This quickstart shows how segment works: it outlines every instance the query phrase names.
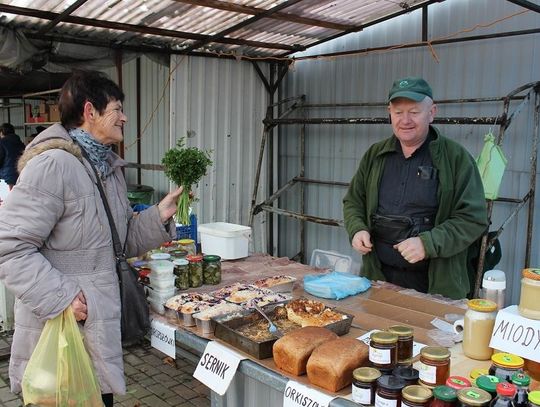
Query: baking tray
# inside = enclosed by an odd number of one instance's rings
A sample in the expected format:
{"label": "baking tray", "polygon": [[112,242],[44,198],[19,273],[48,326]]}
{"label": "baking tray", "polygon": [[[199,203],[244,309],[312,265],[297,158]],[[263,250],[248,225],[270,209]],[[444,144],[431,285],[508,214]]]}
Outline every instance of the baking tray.
{"label": "baking tray", "polygon": [[[272,350],[274,342],[278,339],[277,337],[266,341],[257,342],[240,334],[236,329],[244,325],[257,322],[263,318],[256,310],[245,310],[238,313],[242,316],[232,318],[228,315],[219,316],[211,319],[215,322],[214,336],[258,359],[264,359],[272,357]],[[354,316],[337,309],[332,310],[347,316],[346,319],[326,325],[325,327],[340,336],[348,333]],[[262,308],[266,314],[272,319],[274,315],[274,310],[278,304],[272,304]]]}

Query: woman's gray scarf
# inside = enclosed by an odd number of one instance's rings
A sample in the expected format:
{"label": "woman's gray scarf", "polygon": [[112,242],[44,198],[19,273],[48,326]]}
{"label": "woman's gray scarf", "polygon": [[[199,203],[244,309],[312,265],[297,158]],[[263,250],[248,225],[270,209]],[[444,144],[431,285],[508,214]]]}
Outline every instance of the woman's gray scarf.
{"label": "woman's gray scarf", "polygon": [[94,139],[91,134],[81,128],[73,128],[68,131],[70,137],[80,145],[86,152],[90,160],[99,172],[102,177],[104,178],[108,176],[113,172],[107,160],[108,155],[111,150],[111,147],[103,144]]}

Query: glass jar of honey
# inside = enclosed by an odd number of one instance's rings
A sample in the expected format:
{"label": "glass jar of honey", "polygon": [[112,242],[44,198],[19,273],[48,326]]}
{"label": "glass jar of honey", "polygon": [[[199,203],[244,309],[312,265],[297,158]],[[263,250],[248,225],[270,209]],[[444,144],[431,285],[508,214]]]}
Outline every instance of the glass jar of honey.
{"label": "glass jar of honey", "polygon": [[410,385],[403,388],[402,393],[402,406],[415,407],[425,407],[429,406],[432,398],[432,391],[426,388],[419,385]]}
{"label": "glass jar of honey", "polygon": [[505,381],[510,381],[513,374],[516,373],[523,373],[524,359],[516,355],[501,352],[495,354],[491,357],[492,363],[489,369],[489,374],[495,376],[496,376]]}
{"label": "glass jar of honey", "polygon": [[481,389],[472,387],[468,387],[458,391],[457,395],[459,403],[459,407],[481,407],[486,406],[491,402],[491,397],[489,393]]}
{"label": "glass jar of honey", "polygon": [[489,360],[493,353],[492,349],[489,345],[497,313],[497,304],[493,301],[482,299],[474,299],[467,301],[468,309],[464,317],[463,340],[463,351],[466,356],[472,359],[481,360]]}
{"label": "glass jar of honey", "polygon": [[444,347],[427,346],[423,348],[420,353],[420,362],[418,367],[419,373],[419,383],[429,388],[432,388],[439,385],[444,385],[450,374],[450,351]]}
{"label": "glass jar of honey", "polygon": [[399,325],[389,326],[388,331],[398,336],[397,351],[397,364],[404,364],[408,361],[412,359],[413,355],[413,328],[406,326]]}
{"label": "glass jar of honey", "polygon": [[381,376],[381,372],[375,368],[367,367],[361,367],[353,370],[352,397],[352,401],[365,405],[374,405],[375,399],[377,379]]}
{"label": "glass jar of honey", "polygon": [[397,358],[397,348],[398,336],[392,333],[383,331],[373,332],[370,336],[369,355],[369,360],[374,367],[384,371],[391,371],[396,366]]}
{"label": "glass jar of honey", "polygon": [[540,269],[527,268],[523,270],[522,275],[520,300],[518,308],[520,315],[531,319],[540,320]]}
{"label": "glass jar of honey", "polygon": [[457,399],[457,391],[450,387],[444,385],[442,386],[437,386],[432,390],[433,394],[433,399],[430,407],[454,407],[456,403]]}

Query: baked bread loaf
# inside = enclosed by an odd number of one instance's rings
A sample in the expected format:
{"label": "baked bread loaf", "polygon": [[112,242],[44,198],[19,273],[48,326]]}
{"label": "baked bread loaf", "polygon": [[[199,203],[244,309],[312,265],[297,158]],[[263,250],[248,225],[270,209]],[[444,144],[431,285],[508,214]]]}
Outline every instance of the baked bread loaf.
{"label": "baked bread loaf", "polygon": [[273,346],[273,356],[276,366],[288,373],[298,376],[306,373],[306,365],[311,354],[316,347],[327,341],[332,340],[338,337],[335,333],[325,328],[311,326],[294,330],[277,340]]}
{"label": "baked bread loaf", "polygon": [[355,368],[365,365],[368,361],[369,347],[362,342],[354,338],[346,337],[341,337],[336,339],[328,341],[317,347],[313,352],[307,363],[307,373],[309,381],[314,384],[332,392],[336,392],[352,383],[352,373]]}

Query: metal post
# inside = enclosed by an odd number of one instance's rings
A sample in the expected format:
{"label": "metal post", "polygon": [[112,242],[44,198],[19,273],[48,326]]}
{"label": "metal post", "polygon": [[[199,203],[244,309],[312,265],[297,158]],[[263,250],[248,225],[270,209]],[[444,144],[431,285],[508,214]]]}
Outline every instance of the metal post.
{"label": "metal post", "polygon": [[537,162],[537,152],[540,128],[540,85],[537,84],[534,89],[534,116],[533,135],[531,156],[530,179],[529,190],[530,190],[528,223],[527,228],[527,241],[525,259],[525,266],[526,268],[530,266],[531,249],[534,219],[535,193],[536,180]]}

